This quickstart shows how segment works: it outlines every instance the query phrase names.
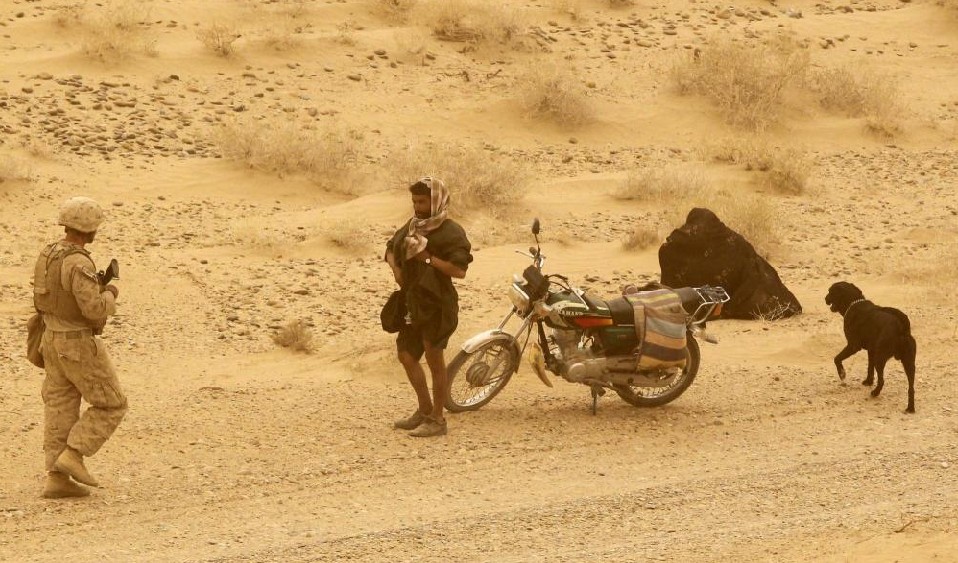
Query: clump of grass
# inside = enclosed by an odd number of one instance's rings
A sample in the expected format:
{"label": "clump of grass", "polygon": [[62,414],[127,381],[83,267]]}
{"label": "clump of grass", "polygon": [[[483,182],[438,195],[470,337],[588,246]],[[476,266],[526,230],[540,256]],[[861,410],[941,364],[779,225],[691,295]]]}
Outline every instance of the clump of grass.
{"label": "clump of grass", "polygon": [[155,40],[149,30],[150,7],[147,3],[136,0],[116,0],[102,5],[96,12],[84,14],[81,18],[84,30],[81,46],[82,52],[88,56],[104,62],[113,63],[123,60],[135,53],[140,52],[152,56],[156,54]]}
{"label": "clump of grass", "polygon": [[606,0],[609,6],[615,8],[619,8],[630,7],[635,5],[635,0]]}
{"label": "clump of grass", "polygon": [[297,352],[312,353],[315,349],[312,331],[303,320],[294,320],[285,325],[272,335],[272,340],[279,346],[290,349]]}
{"label": "clump of grass", "polygon": [[569,70],[554,65],[535,65],[522,82],[522,96],[520,102],[524,113],[529,117],[549,119],[562,126],[575,127],[586,123],[594,118],[594,109],[587,95],[585,87],[575,78]]}
{"label": "clump of grass", "polygon": [[728,139],[719,144],[708,147],[708,157],[712,160],[741,165],[748,171],[755,171],[763,173],[763,186],[776,192],[790,194],[800,194],[805,192],[811,164],[803,151],[791,147],[782,148],[771,145],[766,137],[744,139]]}
{"label": "clump of grass", "polygon": [[468,211],[481,211],[497,217],[507,215],[521,199],[531,178],[529,171],[523,166],[513,161],[482,149],[429,144],[418,146],[411,146],[399,151],[391,163],[392,175],[404,189],[423,176],[431,175],[444,181],[451,193],[451,208],[457,213]]}
{"label": "clump of grass", "polygon": [[19,159],[12,156],[4,155],[0,154],[0,184],[7,182],[27,181],[31,181],[31,169]]}
{"label": "clump of grass", "polygon": [[323,235],[326,240],[335,246],[345,251],[354,252],[360,252],[366,250],[370,247],[372,234],[368,223],[360,220],[347,218],[333,221],[324,228]]}
{"label": "clump of grass", "polygon": [[482,0],[432,0],[421,5],[417,12],[422,23],[430,28],[438,39],[446,41],[495,44],[513,46],[517,46],[527,26],[525,19],[517,8],[504,4],[489,2]]}
{"label": "clump of grass", "polygon": [[377,10],[391,20],[400,22],[404,22],[408,20],[412,11],[417,5],[419,0],[375,0],[375,6]]}
{"label": "clump of grass", "polygon": [[55,9],[53,17],[54,23],[59,27],[64,28],[68,28],[79,24],[81,15],[81,6],[78,4],[71,4],[67,5],[61,5]]}
{"label": "clump of grass", "polygon": [[780,230],[778,210],[776,206],[766,198],[756,195],[734,195],[726,193],[720,193],[718,198],[713,200],[710,208],[732,229],[740,234],[754,246],[759,252],[767,257],[774,245],[778,243]]}
{"label": "clump of grass", "polygon": [[839,112],[851,117],[864,117],[866,130],[883,138],[892,138],[902,131],[901,118],[904,109],[899,84],[893,77],[878,74],[866,69],[855,69],[847,66],[825,69],[814,75],[814,87],[819,96],[820,104],[826,109]]}
{"label": "clump of grass", "polygon": [[234,27],[223,24],[214,24],[201,28],[197,31],[196,35],[205,47],[217,55],[223,57],[230,57],[235,51],[234,44],[242,35]]}
{"label": "clump of grass", "polygon": [[213,140],[225,157],[242,162],[251,168],[276,174],[282,177],[289,175],[302,175],[326,189],[343,193],[353,193],[352,173],[363,150],[362,136],[354,131],[348,131],[332,128],[321,130],[302,127],[291,121],[266,120],[262,121],[233,121],[222,126],[213,134]]}
{"label": "clump of grass", "polygon": [[642,250],[658,244],[660,240],[659,234],[657,230],[646,226],[637,226],[633,231],[625,236],[622,241],[622,248],[629,251]]}
{"label": "clump of grass", "polygon": [[672,79],[681,94],[698,94],[706,97],[719,107],[728,123],[751,130],[762,130],[777,121],[783,104],[783,93],[790,84],[804,82],[809,62],[808,50],[782,36],[765,45],[750,45],[721,40],[701,49],[686,54],[672,67]]}
{"label": "clump of grass", "polygon": [[703,172],[693,167],[674,165],[667,165],[659,167],[651,167],[630,171],[627,177],[613,194],[615,198],[623,200],[654,201],[683,201],[702,194],[708,191],[709,185]]}
{"label": "clump of grass", "polygon": [[301,45],[302,41],[300,36],[308,24],[301,23],[302,21],[290,16],[284,16],[277,22],[272,23],[264,30],[264,38],[266,46],[276,51],[282,52],[291,50]]}

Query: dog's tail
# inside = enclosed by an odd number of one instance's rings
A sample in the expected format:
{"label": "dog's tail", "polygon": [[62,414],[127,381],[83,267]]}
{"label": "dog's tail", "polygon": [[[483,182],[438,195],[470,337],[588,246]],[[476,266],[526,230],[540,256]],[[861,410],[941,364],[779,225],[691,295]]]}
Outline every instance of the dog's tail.
{"label": "dog's tail", "polygon": [[911,369],[913,372],[916,353],[916,342],[911,333],[910,321],[905,313],[897,309],[889,307],[882,307],[882,310],[892,315],[897,318],[903,330],[901,334],[901,338],[895,354],[896,358],[903,361],[906,365],[906,372],[908,364],[912,365]]}

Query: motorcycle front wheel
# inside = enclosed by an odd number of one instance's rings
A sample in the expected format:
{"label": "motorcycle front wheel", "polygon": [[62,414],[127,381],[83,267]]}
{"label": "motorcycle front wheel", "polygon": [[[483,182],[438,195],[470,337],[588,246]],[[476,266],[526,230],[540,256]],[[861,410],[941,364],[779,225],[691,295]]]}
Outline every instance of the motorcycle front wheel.
{"label": "motorcycle front wheel", "polygon": [[687,362],[681,373],[667,385],[660,387],[648,387],[620,385],[614,387],[619,396],[628,403],[638,407],[655,407],[667,404],[680,396],[693,382],[698,370],[700,361],[700,352],[698,344],[691,334],[687,334]]}
{"label": "motorcycle front wheel", "polygon": [[518,366],[519,358],[513,343],[506,340],[493,340],[484,344],[471,353],[461,350],[449,364],[447,370],[449,388],[445,404],[446,409],[451,412],[460,412],[477,410],[492,400],[506,385]]}

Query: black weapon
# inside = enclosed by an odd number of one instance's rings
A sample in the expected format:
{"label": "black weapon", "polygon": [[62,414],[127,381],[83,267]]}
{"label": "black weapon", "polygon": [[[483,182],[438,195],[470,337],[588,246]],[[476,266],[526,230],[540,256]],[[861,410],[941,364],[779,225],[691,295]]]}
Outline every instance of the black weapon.
{"label": "black weapon", "polygon": [[102,270],[96,274],[101,286],[105,286],[110,283],[114,279],[119,279],[119,265],[117,259],[112,259],[106,270]]}

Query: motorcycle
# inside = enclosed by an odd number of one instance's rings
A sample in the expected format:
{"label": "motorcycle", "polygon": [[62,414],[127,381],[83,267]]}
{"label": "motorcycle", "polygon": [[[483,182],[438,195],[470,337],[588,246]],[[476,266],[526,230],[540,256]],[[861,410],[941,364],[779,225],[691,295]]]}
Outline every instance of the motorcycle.
{"label": "motorcycle", "polygon": [[[448,366],[449,390],[445,404],[448,411],[457,412],[476,410],[487,404],[502,390],[517,371],[527,345],[529,363],[545,385],[552,387],[547,371],[569,382],[590,386],[592,396],[592,413],[596,412],[598,398],[611,389],[627,402],[638,407],[654,407],[664,405],[678,398],[693,382],[700,366],[700,351],[696,336],[712,343],[718,342],[705,332],[706,320],[716,317],[730,297],[723,288],[709,286],[676,289],[685,315],[686,342],[684,367],[641,368],[638,361],[640,343],[636,334],[634,305],[624,297],[602,300],[571,284],[568,278],[559,274],[542,274],[542,267],[546,258],[541,251],[539,240],[540,222],[536,218],[531,228],[537,244],[527,252],[515,251],[533,260],[520,277],[517,273],[508,291],[512,309],[496,328],[479,333],[468,339]],[[514,332],[507,331],[506,326],[515,317],[521,322]]]}

